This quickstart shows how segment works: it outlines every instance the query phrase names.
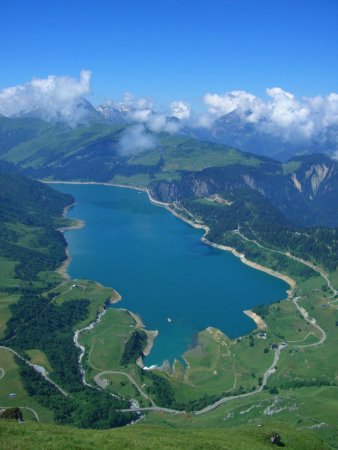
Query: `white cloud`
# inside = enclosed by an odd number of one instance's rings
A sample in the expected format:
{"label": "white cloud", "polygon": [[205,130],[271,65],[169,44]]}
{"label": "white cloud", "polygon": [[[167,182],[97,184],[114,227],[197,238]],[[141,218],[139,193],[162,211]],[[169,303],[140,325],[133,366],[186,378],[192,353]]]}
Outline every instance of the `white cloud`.
{"label": "white cloud", "polygon": [[4,89],[0,93],[0,112],[6,116],[13,116],[21,113],[38,112],[45,120],[54,120],[54,119],[70,121],[76,121],[81,118],[85,114],[85,110],[78,107],[81,98],[90,93],[90,83],[91,71],[83,70],[80,74],[80,80],[64,76],[59,77],[52,75],[43,79],[35,78],[31,82]]}
{"label": "white cloud", "polygon": [[119,143],[119,150],[120,154],[125,156],[134,155],[150,149],[154,148],[156,144],[156,140],[152,135],[148,133],[144,125],[142,124],[138,124],[129,127],[125,129]]}
{"label": "white cloud", "polygon": [[[181,99],[171,102],[168,108],[158,111],[152,98],[139,98],[125,91],[122,103],[106,102],[110,106],[115,107],[125,114],[126,120],[132,123],[141,124],[142,128],[135,128],[141,136],[141,143],[146,135],[145,129],[158,133],[162,132],[175,133],[185,126],[192,127],[211,128],[218,117],[234,113],[243,123],[255,124],[257,130],[291,142],[308,141],[324,134],[329,127],[338,125],[338,93],[331,93],[326,96],[304,97],[299,98],[278,86],[266,89],[267,99],[262,99],[244,90],[239,90],[222,93],[207,93],[203,99],[208,111],[194,112],[188,103]],[[51,75],[46,78],[36,78],[27,83],[0,90],[0,115],[13,116],[23,113],[32,113],[48,121],[59,120],[74,124],[85,121],[88,114],[88,105],[83,98],[89,94],[91,73],[83,69],[78,80],[72,77]],[[330,128],[330,140],[338,143],[337,133]]]}
{"label": "white cloud", "polygon": [[154,105],[153,99],[149,98],[137,98],[135,101],[134,106],[135,108],[140,110],[145,109],[151,109],[155,106]]}
{"label": "white cloud", "polygon": [[338,94],[332,93],[326,97],[319,96],[311,98],[303,97],[298,99],[291,93],[286,91],[279,87],[275,87],[266,89],[267,95],[271,98],[265,101],[245,91],[232,91],[221,95],[207,93],[204,98],[204,102],[208,108],[209,113],[215,118],[232,113],[236,114],[244,122],[248,122],[257,124],[258,129],[269,134],[275,135],[287,140],[293,141],[310,139],[330,125],[338,124]]}
{"label": "white cloud", "polygon": [[[130,94],[128,93],[129,102],[128,105],[129,109],[128,116],[131,121],[138,122],[145,125],[148,129],[156,133],[165,132],[172,133],[176,133],[181,126],[179,122],[175,122],[169,118],[166,114],[158,112],[154,112],[153,108],[155,107],[153,100],[148,98],[135,98]],[[188,105],[181,102],[180,106],[183,112],[184,105],[186,105],[186,109],[188,109]],[[187,110],[184,114],[187,115]]]}
{"label": "white cloud", "polygon": [[152,131],[156,133],[165,132],[172,134],[177,132],[178,131],[180,127],[180,123],[178,122],[174,122],[168,118],[165,114],[154,114],[154,113],[149,116],[148,117],[146,122],[145,123],[148,128]]}
{"label": "white cloud", "polygon": [[244,118],[249,122],[257,122],[262,115],[265,107],[264,103],[257,97],[245,91],[233,91],[223,95],[213,94],[205,94],[204,101],[208,108],[209,112],[217,116],[226,115],[232,112],[236,112],[240,116]]}
{"label": "white cloud", "polygon": [[145,108],[147,109],[133,109],[129,112],[129,116],[131,119],[132,120],[139,122],[145,122],[149,119],[148,118],[152,113],[151,109]]}
{"label": "white cloud", "polygon": [[266,114],[264,118],[266,120],[265,131],[271,132],[273,134],[281,134],[286,138],[290,140],[295,139],[310,139],[314,131],[314,123],[311,117],[311,109],[305,100],[298,101],[293,94],[292,94],[277,87],[275,88],[267,89],[267,94],[271,97],[271,101],[267,102],[266,107]]}
{"label": "white cloud", "polygon": [[191,113],[191,109],[190,105],[182,100],[178,100],[180,101],[174,101],[170,104],[171,114],[172,117],[175,117],[181,120],[185,120],[190,118]]}

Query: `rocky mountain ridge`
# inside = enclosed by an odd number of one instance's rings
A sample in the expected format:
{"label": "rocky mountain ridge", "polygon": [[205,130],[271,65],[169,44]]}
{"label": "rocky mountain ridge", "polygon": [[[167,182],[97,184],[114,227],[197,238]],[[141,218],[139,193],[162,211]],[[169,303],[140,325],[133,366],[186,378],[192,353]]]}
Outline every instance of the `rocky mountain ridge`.
{"label": "rocky mountain ridge", "polygon": [[71,127],[61,124],[54,125],[38,119],[29,118],[11,119],[0,116],[0,159],[15,165],[29,177],[64,180],[95,181],[148,186],[160,201],[174,201],[194,197],[201,198],[220,193],[229,193],[244,189],[256,192],[280,210],[284,216],[294,224],[302,226],[338,226],[338,162],[324,154],[316,154],[294,157],[284,164],[268,157],[245,153],[230,147],[185,136],[177,136],[167,133],[156,133],[145,130],[151,138],[152,146],[136,153],[125,154],[119,150],[121,138],[128,135],[130,124],[110,125],[100,122],[90,125]]}

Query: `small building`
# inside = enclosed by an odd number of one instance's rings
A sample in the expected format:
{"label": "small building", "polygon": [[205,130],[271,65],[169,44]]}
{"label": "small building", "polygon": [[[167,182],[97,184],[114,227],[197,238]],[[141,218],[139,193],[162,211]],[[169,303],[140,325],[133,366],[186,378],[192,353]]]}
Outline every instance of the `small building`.
{"label": "small building", "polygon": [[16,393],[10,393],[9,396],[11,398],[15,398],[16,397]]}
{"label": "small building", "polygon": [[265,332],[259,332],[257,336],[258,336],[258,338],[262,339],[266,339],[267,337],[267,333]]}
{"label": "small building", "polygon": [[133,409],[137,409],[139,408],[139,404],[137,400],[132,398],[131,400],[130,398],[130,408]]}
{"label": "small building", "polygon": [[44,367],[39,365],[33,365],[34,370],[41,374],[41,375],[45,377],[48,373]]}
{"label": "small building", "polygon": [[273,343],[271,345],[271,349],[273,350],[277,350],[278,347],[277,344]]}

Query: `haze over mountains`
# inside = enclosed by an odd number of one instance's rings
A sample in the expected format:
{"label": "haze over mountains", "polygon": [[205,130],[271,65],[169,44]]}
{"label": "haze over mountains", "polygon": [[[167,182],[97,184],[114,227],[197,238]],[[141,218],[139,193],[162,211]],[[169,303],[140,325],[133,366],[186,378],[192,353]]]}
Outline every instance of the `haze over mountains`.
{"label": "haze over mountains", "polygon": [[193,137],[207,141],[229,145],[251,153],[266,155],[285,161],[294,155],[322,152],[335,155],[338,148],[338,94],[297,99],[293,94],[278,87],[267,89],[267,99],[262,99],[245,91],[233,91],[222,94],[206,94],[203,99],[204,111],[194,111],[188,103],[182,100],[172,102],[169,106],[159,111],[153,99],[136,98],[127,92],[121,102],[108,101],[95,107],[84,97],[90,94],[90,71],[82,71],[79,80],[73,78],[50,76],[44,79],[34,79],[28,83],[4,89],[0,93],[0,113],[6,117],[19,118],[38,118],[51,123],[64,123],[74,127],[80,124],[120,124],[139,125],[127,133],[127,143],[138,140],[143,142],[134,149],[125,150],[129,153],[136,153],[152,146],[153,140],[145,137],[149,132],[154,133],[165,132]]}
{"label": "haze over mountains", "polygon": [[228,194],[245,190],[253,191],[276,207],[290,223],[296,226],[337,226],[338,171],[335,159],[338,139],[338,94],[333,94],[323,97],[296,99],[292,94],[277,88],[267,90],[270,99],[266,101],[244,91],[233,91],[223,95],[207,94],[203,99],[209,111],[197,113],[184,101],[173,101],[167,110],[157,111],[155,103],[151,99],[135,98],[130,94],[125,94],[123,102],[117,103],[110,101],[95,107],[83,97],[90,93],[90,72],[82,71],[79,79],[52,76],[0,91],[0,98],[0,158],[31,177],[64,180],[95,181],[146,186],[161,200],[170,202],[191,197],[205,197],[221,192]]}

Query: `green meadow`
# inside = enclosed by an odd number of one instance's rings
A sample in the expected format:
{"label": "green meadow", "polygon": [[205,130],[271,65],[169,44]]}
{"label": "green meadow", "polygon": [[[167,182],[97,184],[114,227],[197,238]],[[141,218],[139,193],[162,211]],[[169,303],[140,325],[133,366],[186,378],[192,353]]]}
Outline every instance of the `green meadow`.
{"label": "green meadow", "polygon": [[103,431],[74,429],[66,426],[46,425],[41,426],[36,424],[19,426],[12,422],[0,422],[0,429],[2,444],[6,449],[11,450],[22,448],[29,450],[44,450],[49,447],[59,450],[77,449],[90,450],[94,448],[105,449],[140,449],[144,450],[169,449],[207,450],[211,448],[215,450],[266,450],[271,449],[270,437],[277,432],[281,435],[283,444],[290,450],[325,450],[330,448],[312,431],[306,430],[297,430],[281,422],[275,421],[268,424],[264,424],[260,427],[251,424],[230,429],[223,427],[200,429],[167,428],[162,425],[154,425],[144,422],[135,426]]}
{"label": "green meadow", "polygon": [[[53,412],[41,404],[25,390],[19,367],[12,353],[0,347],[0,408],[21,407],[25,423],[19,426],[12,422],[0,422],[1,442],[4,448],[46,448],[50,444],[54,448],[109,448],[113,444],[117,448],[219,448],[261,450],[272,447],[269,438],[273,432],[279,432],[286,447],[294,450],[335,448],[338,440],[337,418],[338,412],[337,362],[338,299],[333,297],[324,279],[315,273],[307,277],[302,277],[301,264],[293,261],[285,270],[298,281],[294,294],[299,298],[298,303],[325,332],[323,343],[319,345],[323,333],[312,324],[306,322],[290,298],[258,310],[266,324],[266,339],[260,338],[258,329],[247,335],[233,341],[213,327],[199,332],[194,346],[183,354],[185,363],[176,360],[174,364],[149,373],[140,369],[136,362],[136,356],[143,356],[141,351],[125,361],[125,354],[134,332],[144,330],[129,312],[119,308],[119,293],[94,281],[79,279],[68,279],[53,270],[40,271],[31,282],[16,275],[17,261],[1,256],[0,261],[0,334],[4,335],[7,323],[11,316],[11,306],[20,300],[21,291],[37,291],[54,305],[61,307],[72,302],[88,300],[87,316],[73,325],[72,333],[93,323],[105,307],[113,303],[93,328],[80,332],[79,342],[85,349],[82,365],[86,372],[86,381],[97,388],[127,399],[136,399],[141,406],[149,407],[152,399],[157,405],[175,407],[191,411],[176,415],[161,411],[145,413],[142,421],[134,426],[121,429],[102,431],[90,431],[55,426]],[[264,372],[271,366],[275,354],[270,345],[286,342],[275,371],[269,378],[265,390],[243,398],[235,398],[198,417],[194,412],[222,397],[254,392],[261,385]],[[19,224],[8,228],[16,233],[18,246],[27,249],[37,249],[43,255],[48,254],[48,246],[39,244],[39,228]],[[28,347],[20,353],[34,364],[43,366],[53,379],[55,369],[45,352],[38,348]],[[257,261],[278,270],[284,257],[263,249],[258,250],[253,243],[246,242],[246,248],[256,252]],[[338,269],[328,275],[334,287],[338,285]],[[175,174],[175,154],[172,158],[167,174]],[[163,393],[158,387],[158,379],[167,390]],[[232,236],[234,244],[239,242],[239,236]],[[229,151],[228,158],[238,157]],[[149,157],[149,165],[157,161]],[[170,399],[171,405],[166,404],[166,399]],[[37,417],[40,424],[34,424]]]}
{"label": "green meadow", "polygon": [[[28,395],[23,386],[20,375],[20,370],[16,363],[13,355],[7,350],[0,348],[0,368],[2,369],[0,375],[2,375],[0,379],[0,407],[14,407],[19,406],[22,410],[25,421],[36,421],[36,417],[29,408],[33,409],[37,414],[40,421],[44,423],[53,423],[53,414],[47,409],[43,407],[30,396]],[[15,398],[11,398],[9,394],[15,394]]]}

